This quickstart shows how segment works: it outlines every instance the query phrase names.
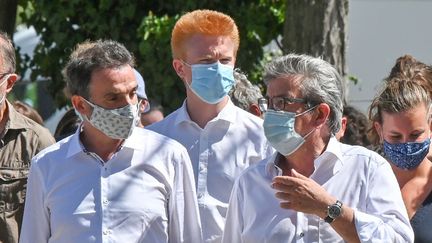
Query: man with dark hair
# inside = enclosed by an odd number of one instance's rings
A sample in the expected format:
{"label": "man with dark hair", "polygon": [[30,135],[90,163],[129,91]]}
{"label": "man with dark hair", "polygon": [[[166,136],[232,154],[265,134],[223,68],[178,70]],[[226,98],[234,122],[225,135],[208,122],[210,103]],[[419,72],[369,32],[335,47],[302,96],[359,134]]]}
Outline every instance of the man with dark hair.
{"label": "man with dark hair", "polygon": [[139,104],[136,93],[137,82],[133,67],[134,59],[127,49],[120,43],[108,40],[78,44],[63,71],[71,97],[71,103],[83,121],[75,133],[39,153],[33,160],[29,178],[29,185],[20,242],[189,242],[201,242],[201,234],[199,217],[191,165],[186,149],[177,142],[154,132],[137,127]]}
{"label": "man with dark hair", "polygon": [[47,129],[44,128],[32,120],[19,113],[5,97],[11,91],[19,76],[15,73],[16,65],[15,49],[10,38],[4,33],[0,31],[0,242],[4,242],[11,243],[18,242],[19,231],[21,227],[22,217],[24,209],[24,201],[26,193],[27,179],[31,158],[44,148],[54,143],[54,139]]}

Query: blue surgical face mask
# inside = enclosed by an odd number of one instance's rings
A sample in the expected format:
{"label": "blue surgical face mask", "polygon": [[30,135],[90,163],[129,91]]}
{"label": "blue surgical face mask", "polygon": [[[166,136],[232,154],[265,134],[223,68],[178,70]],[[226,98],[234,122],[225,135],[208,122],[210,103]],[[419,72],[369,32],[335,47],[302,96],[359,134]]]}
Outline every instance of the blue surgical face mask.
{"label": "blue surgical face mask", "polygon": [[214,63],[210,64],[194,64],[190,65],[183,61],[187,65],[191,67],[192,73],[192,81],[190,85],[188,85],[192,92],[205,102],[209,104],[215,104],[221,101],[226,96],[233,86],[235,82],[233,74],[233,67],[228,65],[222,64],[218,61]]}
{"label": "blue surgical face mask", "polygon": [[310,111],[316,107],[316,106],[298,114],[291,112],[279,111],[271,110],[267,110],[264,115],[264,132],[267,139],[274,149],[275,148],[281,155],[287,156],[291,154],[297,150],[300,146],[304,144],[305,140],[315,129],[312,130],[307,134],[303,137],[295,131],[294,127],[295,123],[295,118],[304,114]]}
{"label": "blue surgical face mask", "polygon": [[399,168],[407,170],[411,170],[416,168],[421,163],[428,153],[430,144],[430,138],[426,138],[423,142],[412,142],[391,144],[384,140],[383,144],[384,152],[386,156],[390,161],[394,165]]}

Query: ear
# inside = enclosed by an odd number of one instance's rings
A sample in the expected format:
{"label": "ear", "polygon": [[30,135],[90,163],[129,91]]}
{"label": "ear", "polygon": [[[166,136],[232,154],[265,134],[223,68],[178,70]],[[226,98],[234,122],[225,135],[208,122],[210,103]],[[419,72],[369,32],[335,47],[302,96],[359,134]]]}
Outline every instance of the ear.
{"label": "ear", "polygon": [[92,110],[89,104],[86,103],[81,96],[77,95],[73,95],[71,98],[71,102],[75,110],[81,114],[87,116],[85,117],[90,117]]}
{"label": "ear", "polygon": [[341,120],[341,126],[340,130],[336,133],[336,138],[339,140],[343,137],[346,129],[347,121],[347,117],[343,116]]}
{"label": "ear", "polygon": [[184,67],[184,63],[179,59],[173,59],[172,64],[174,69],[179,77],[183,80],[185,75]]}
{"label": "ear", "polygon": [[374,123],[373,121],[373,125],[375,129],[376,133],[376,135],[377,133],[379,137],[381,142],[383,141],[382,128],[382,127],[380,123],[375,121]]}
{"label": "ear", "polygon": [[327,121],[330,114],[331,109],[330,109],[329,105],[325,103],[321,103],[314,109],[316,109],[315,116],[315,125],[318,126],[325,124],[326,124]]}
{"label": "ear", "polygon": [[145,111],[147,106],[148,106],[149,102],[147,99],[142,99],[139,107],[139,112],[140,114],[144,112]]}
{"label": "ear", "polygon": [[249,107],[249,112],[255,115],[256,116],[261,117],[262,113],[258,105],[256,104],[251,104]]}
{"label": "ear", "polygon": [[12,89],[15,83],[18,81],[19,77],[17,74],[10,74],[7,80],[7,84],[6,93],[9,93]]}

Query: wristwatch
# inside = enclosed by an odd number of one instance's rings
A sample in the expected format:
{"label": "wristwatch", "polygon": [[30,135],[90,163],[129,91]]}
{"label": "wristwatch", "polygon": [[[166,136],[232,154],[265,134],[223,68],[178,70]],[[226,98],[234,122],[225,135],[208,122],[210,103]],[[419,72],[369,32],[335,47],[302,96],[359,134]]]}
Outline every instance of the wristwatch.
{"label": "wristwatch", "polygon": [[343,203],[338,200],[333,204],[328,206],[327,209],[327,215],[324,221],[328,223],[332,223],[335,219],[341,215],[342,211],[342,207]]}

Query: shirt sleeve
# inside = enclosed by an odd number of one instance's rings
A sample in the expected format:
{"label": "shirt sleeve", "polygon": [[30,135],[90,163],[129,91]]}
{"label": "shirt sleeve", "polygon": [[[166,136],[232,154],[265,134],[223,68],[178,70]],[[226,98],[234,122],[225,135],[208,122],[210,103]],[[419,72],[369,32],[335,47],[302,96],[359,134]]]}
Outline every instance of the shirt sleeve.
{"label": "shirt sleeve", "polygon": [[397,181],[389,164],[386,162],[378,166],[370,181],[368,197],[366,207],[366,212],[355,211],[354,215],[355,225],[357,232],[361,242],[414,242],[414,234],[412,230]]}
{"label": "shirt sleeve", "polygon": [[49,210],[45,206],[45,194],[46,196],[45,186],[43,182],[43,177],[38,167],[37,163],[32,162],[29,174],[27,188],[24,213],[22,226],[20,238],[20,243],[44,242],[48,242],[50,235],[50,231]]}
{"label": "shirt sleeve", "polygon": [[191,161],[185,148],[179,155],[178,161],[176,161],[176,169],[172,195],[169,203],[170,211],[169,234],[170,242],[202,242],[202,235],[200,218],[195,188],[194,174],[193,176]]}
{"label": "shirt sleeve", "polygon": [[231,242],[241,243],[242,241],[241,234],[242,236],[242,231],[244,223],[243,224],[242,209],[242,195],[239,180],[238,178],[235,183],[230,197],[228,209],[226,219],[222,243],[233,243]]}

